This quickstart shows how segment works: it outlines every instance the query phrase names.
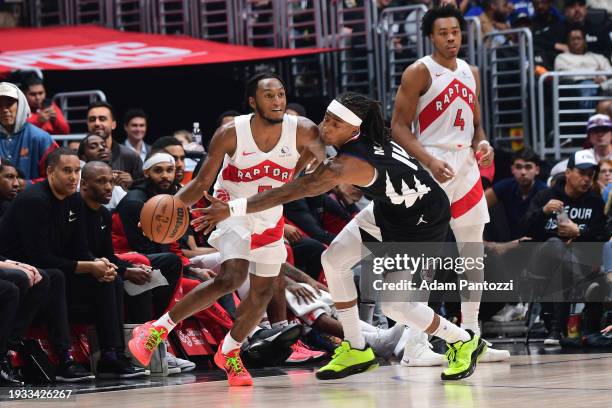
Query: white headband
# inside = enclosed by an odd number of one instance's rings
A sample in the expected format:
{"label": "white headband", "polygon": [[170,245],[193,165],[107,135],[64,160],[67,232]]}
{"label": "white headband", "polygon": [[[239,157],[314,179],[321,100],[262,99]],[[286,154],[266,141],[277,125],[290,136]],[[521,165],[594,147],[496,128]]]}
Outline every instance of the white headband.
{"label": "white headband", "polygon": [[165,153],[156,153],[144,162],[143,166],[143,170],[147,170],[156,165],[162,163],[170,163],[175,166],[175,161],[173,157],[169,154]]}
{"label": "white headband", "polygon": [[331,102],[327,108],[327,110],[337,116],[344,121],[354,126],[360,126],[363,120],[341,103],[334,99]]}

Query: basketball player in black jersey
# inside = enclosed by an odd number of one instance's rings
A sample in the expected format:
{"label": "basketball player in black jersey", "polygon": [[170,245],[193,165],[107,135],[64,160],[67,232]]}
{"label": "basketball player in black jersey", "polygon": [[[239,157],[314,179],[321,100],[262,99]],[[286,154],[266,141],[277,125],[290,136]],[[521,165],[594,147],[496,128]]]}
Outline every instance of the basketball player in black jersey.
{"label": "basketball player in black jersey", "polygon": [[[231,208],[227,204],[209,196],[212,205],[203,211],[204,215],[195,220],[196,229],[210,231],[217,223],[230,216],[238,216],[259,211],[304,197],[319,195],[342,183],[349,183],[358,187],[373,201],[346,226],[322,255],[322,262],[331,295],[335,303],[344,333],[344,340],[331,361],[316,373],[318,379],[335,379],[362,372],[374,366],[375,356],[361,333],[357,307],[357,296],[351,269],[362,258],[361,249],[363,232],[381,242],[441,242],[445,240],[450,218],[450,205],[445,193],[419,163],[396,144],[390,141],[390,132],[385,126],[379,103],[359,94],[347,93],[340,96],[329,105],[323,121],[320,125],[321,137],[327,145],[333,145],[339,153],[335,158],[327,160],[314,171],[279,188],[275,188],[248,198],[246,208]],[[478,336],[455,325],[438,315],[424,303],[410,302],[383,302],[383,312],[395,321],[439,337],[447,341],[449,366],[442,374],[442,379],[453,380],[464,378],[472,374],[478,359],[486,350],[486,345]]]}

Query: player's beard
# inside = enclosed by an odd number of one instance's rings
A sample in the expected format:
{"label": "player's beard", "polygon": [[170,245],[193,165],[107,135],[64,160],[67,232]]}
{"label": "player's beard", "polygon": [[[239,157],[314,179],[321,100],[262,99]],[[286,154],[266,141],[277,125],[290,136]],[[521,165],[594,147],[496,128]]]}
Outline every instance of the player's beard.
{"label": "player's beard", "polygon": [[274,125],[277,124],[282,123],[284,119],[283,118],[279,119],[273,119],[268,117],[264,115],[263,111],[259,108],[259,106],[256,101],[255,106],[255,110],[259,116],[270,124]]}

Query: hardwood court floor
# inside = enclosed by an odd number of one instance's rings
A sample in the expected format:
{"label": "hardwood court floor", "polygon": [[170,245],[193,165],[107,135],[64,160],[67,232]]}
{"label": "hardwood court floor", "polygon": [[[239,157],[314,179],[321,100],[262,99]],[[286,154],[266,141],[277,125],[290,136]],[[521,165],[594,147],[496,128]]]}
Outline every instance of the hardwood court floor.
{"label": "hardwood court floor", "polygon": [[[504,407],[568,408],[573,407],[612,407],[612,354],[563,354],[553,355],[512,356],[510,363],[480,364],[473,377],[457,382],[442,382],[439,378],[441,368],[406,368],[396,365],[384,366],[370,372],[340,380],[321,382],[315,379],[312,369],[292,370],[283,375],[275,375],[255,378],[255,387],[228,389],[225,381],[211,381],[116,391],[79,394],[70,401],[47,402],[40,406],[49,408],[73,406],[97,408],[132,408],[149,407],[198,408],[207,407],[324,408],[427,407],[485,408]],[[34,402],[5,402],[0,405],[4,407],[19,407],[34,406]]]}

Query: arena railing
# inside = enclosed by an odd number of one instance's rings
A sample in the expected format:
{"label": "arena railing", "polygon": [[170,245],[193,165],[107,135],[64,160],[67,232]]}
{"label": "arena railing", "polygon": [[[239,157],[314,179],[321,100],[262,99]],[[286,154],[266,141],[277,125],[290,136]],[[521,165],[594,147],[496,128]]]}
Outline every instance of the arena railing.
{"label": "arena railing", "polygon": [[[301,0],[287,0],[283,2],[281,27],[284,28],[281,34],[283,41],[283,47],[290,48],[299,48],[310,47],[323,48],[329,46],[327,12],[328,2],[324,0],[310,0],[305,2]],[[297,96],[327,96],[331,91],[328,79],[329,75],[328,68],[331,64],[331,56],[327,54],[316,55],[293,58],[283,64],[290,77],[293,93]]]}
{"label": "arena railing", "polygon": [[73,133],[75,134],[61,135],[52,135],[53,140],[57,142],[60,146],[65,146],[71,141],[79,141],[83,139],[87,134],[88,133]]}
{"label": "arena railing", "polygon": [[[484,123],[487,134],[496,147],[517,141],[521,141],[527,146],[536,146],[536,137],[535,81],[534,70],[533,45],[531,30],[524,28],[491,32],[483,36],[483,49],[484,53],[482,78],[483,78]],[[506,42],[500,45],[488,47],[486,43],[495,43],[495,37],[506,37]]]}
{"label": "arena railing", "polygon": [[569,154],[582,148],[581,139],[586,139],[586,125],[589,117],[596,112],[596,105],[599,101],[609,99],[609,97],[599,95],[581,96],[580,92],[590,90],[598,93],[600,86],[595,83],[577,83],[571,80],[577,77],[593,78],[598,77],[606,77],[608,81],[612,79],[612,71],[552,71],[542,74],[538,81],[538,115],[539,121],[537,147],[541,157],[552,154],[555,160],[559,160],[562,155]]}
{"label": "arena railing", "polygon": [[150,16],[151,20],[151,27],[153,32],[161,34],[177,34],[192,35],[192,29],[191,18],[190,0],[150,0],[152,4]]}
{"label": "arena railing", "polygon": [[238,39],[238,25],[237,6],[235,0],[195,0],[191,1],[192,33],[193,36],[205,39],[229,43],[237,43]]}
{"label": "arena railing", "polygon": [[74,131],[75,126],[83,125],[87,123],[86,115],[88,105],[93,102],[98,101],[106,101],[106,95],[100,90],[83,90],[85,91],[65,92],[55,94],[53,98],[53,102],[58,105],[65,117],[68,123]]}
{"label": "arena railing", "polygon": [[131,31],[147,33],[152,31],[152,23],[150,3],[144,0],[113,0],[107,2],[109,9],[108,15],[110,26],[123,31]]}
{"label": "arena railing", "polygon": [[374,25],[377,20],[377,13],[376,0],[357,0],[353,7],[348,7],[344,1],[337,1],[329,2],[328,14],[329,22],[330,47],[340,49],[332,57],[332,72],[335,79],[335,89],[336,93],[348,91],[359,92],[375,97],[376,91],[376,66],[374,53],[375,41]]}
{"label": "arena railing", "polygon": [[[402,74],[406,67],[425,55],[425,42],[423,37],[420,33],[420,23],[423,16],[427,11],[427,7],[423,5],[406,6],[385,8],[380,14],[376,28],[376,41],[375,52],[377,64],[377,83],[378,97],[382,104],[384,113],[387,118],[391,117],[396,94],[401,82]],[[414,14],[414,18],[408,21],[407,16]]]}
{"label": "arena railing", "polygon": [[27,0],[25,4],[26,8],[26,12],[29,16],[29,19],[31,26],[36,27],[55,25],[66,25],[71,24],[69,0]]}

